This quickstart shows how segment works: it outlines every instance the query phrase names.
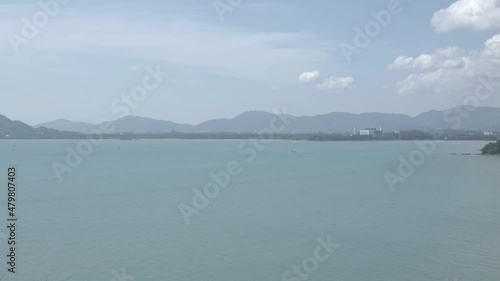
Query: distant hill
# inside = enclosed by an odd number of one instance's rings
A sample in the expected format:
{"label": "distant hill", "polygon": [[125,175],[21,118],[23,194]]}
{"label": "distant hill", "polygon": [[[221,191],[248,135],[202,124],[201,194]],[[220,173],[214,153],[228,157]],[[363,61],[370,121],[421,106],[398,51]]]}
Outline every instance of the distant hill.
{"label": "distant hill", "polygon": [[250,111],[241,114],[231,119],[217,119],[204,122],[196,126],[191,130],[194,132],[257,132],[264,128],[269,128],[271,119],[275,118],[275,114],[270,113],[261,111]]}
{"label": "distant hill", "polygon": [[37,125],[34,127],[37,128],[42,127],[49,128],[62,131],[68,131],[81,132],[88,131],[97,126],[94,124],[87,123],[81,122],[76,122],[68,120],[63,119],[59,119],[54,121]]}
{"label": "distant hill", "polygon": [[[194,127],[193,125],[179,124],[169,121],[163,121],[144,117],[129,116],[110,122],[115,129],[115,133],[129,132],[136,133],[166,133],[174,131],[183,132],[189,131]],[[62,131],[86,132],[99,127],[99,124],[92,124],[88,123],[71,121],[63,119],[36,125],[35,128],[44,127]]]}
{"label": "distant hill", "polygon": [[7,137],[14,137],[21,136],[32,135],[36,134],[36,130],[30,126],[22,122],[18,121],[13,121],[2,115],[0,115],[0,135]]}
{"label": "distant hill", "polygon": [[22,138],[31,138],[35,139],[42,138],[67,138],[78,137],[79,134],[72,132],[63,132],[52,129],[49,129],[44,127],[34,128],[20,121],[15,121],[8,118],[0,114],[0,139],[6,139],[13,138],[11,139]]}
{"label": "distant hill", "polygon": [[[290,122],[282,132],[285,133],[311,133],[352,132],[354,128],[360,129],[368,127],[382,127],[387,130],[397,130],[403,128],[412,129],[423,128],[410,117],[411,116],[394,114],[374,113],[355,114],[347,113],[329,113],[329,114],[313,116],[302,116],[287,118]],[[250,111],[239,115],[231,119],[220,119],[208,121],[200,124],[195,127],[195,132],[255,132],[268,127],[270,122],[275,115],[270,113],[259,111]]]}
{"label": "distant hill", "polygon": [[[459,129],[464,130],[487,131],[500,131],[500,108],[486,107],[478,107],[473,111],[468,110],[462,106],[455,108],[454,112],[464,112],[464,117],[460,119],[461,123]],[[458,122],[452,121],[460,115],[457,113],[448,117],[448,123],[443,117],[445,113],[444,111],[428,111],[430,112],[422,113],[414,118],[415,121],[425,127],[435,129],[451,129],[455,124],[459,124]]]}
{"label": "distant hill", "polygon": [[412,129],[422,128],[409,116],[397,114],[371,113],[358,114],[344,113],[329,113],[329,114],[307,117],[298,117],[292,120],[291,124],[287,128],[287,132],[298,133],[303,132],[307,133],[328,132],[352,132],[355,126],[357,130],[369,127],[383,128],[383,130],[390,131],[399,130],[403,128]]}
{"label": "distant hill", "polygon": [[[372,113],[355,114],[335,112],[322,115],[287,117],[291,121],[281,133],[341,133],[352,132],[355,126],[358,130],[370,127],[381,128],[385,131],[406,130],[437,130],[454,129],[480,131],[500,131],[500,108],[479,107],[466,118],[461,118],[462,125],[458,128],[452,128],[457,124],[452,117],[457,118],[457,113],[450,115],[447,121],[444,117],[445,111],[430,111],[414,117],[402,114]],[[191,133],[204,133],[223,132],[246,133],[256,132],[264,128],[269,128],[269,122],[276,116],[271,113],[260,111],[249,111],[228,119],[216,119],[207,121],[197,125],[181,124],[169,121],[165,121],[142,117],[129,116],[111,122],[115,128],[115,133],[127,132],[132,133],[169,133],[173,131]],[[38,125],[53,129],[78,132],[98,126],[92,124],[62,120]]]}
{"label": "distant hill", "polygon": [[165,121],[142,117],[128,116],[111,122],[115,129],[114,131],[117,133],[123,132],[144,133],[168,133],[173,131],[182,132],[186,132],[192,130],[193,125],[180,124],[173,122],[169,121]]}

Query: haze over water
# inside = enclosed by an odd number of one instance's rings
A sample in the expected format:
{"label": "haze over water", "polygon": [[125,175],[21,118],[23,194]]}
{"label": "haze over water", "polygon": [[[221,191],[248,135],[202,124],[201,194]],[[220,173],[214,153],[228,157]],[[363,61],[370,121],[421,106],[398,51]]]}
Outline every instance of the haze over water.
{"label": "haze over water", "polygon": [[[18,274],[6,276],[4,280],[43,280],[106,281],[116,279],[114,273],[124,271],[135,280],[228,281],[282,280],[282,274],[313,254],[318,238],[332,237],[332,241],[341,245],[307,280],[383,281],[424,280],[500,280],[500,172],[499,157],[455,156],[450,153],[478,153],[486,142],[448,142],[438,145],[436,152],[392,193],[384,177],[386,171],[397,173],[400,155],[406,157],[418,147],[412,142],[297,142],[275,141],[258,152],[254,161],[250,162],[236,150],[242,141],[199,141],[183,140],[105,141],[60,183],[51,167],[53,161],[64,161],[66,144],[75,145],[78,141],[37,141],[0,141],[2,176],[5,184],[6,166],[14,164],[18,169]],[[220,194],[187,225],[177,206],[182,203],[192,205],[193,188],[201,188],[212,180],[208,173],[222,171],[231,159],[240,163],[242,170]],[[1,253],[6,251],[6,228],[1,227]],[[1,222],[6,220],[6,199],[1,196]]]}

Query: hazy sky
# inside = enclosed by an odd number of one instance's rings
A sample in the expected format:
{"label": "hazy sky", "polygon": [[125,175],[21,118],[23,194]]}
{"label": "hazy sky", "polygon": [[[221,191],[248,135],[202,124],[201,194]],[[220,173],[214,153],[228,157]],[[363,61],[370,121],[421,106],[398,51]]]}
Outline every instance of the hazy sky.
{"label": "hazy sky", "polygon": [[[500,73],[500,0],[460,0],[422,1],[400,0],[368,0],[341,1],[331,0],[286,0],[281,1],[261,0],[169,0],[105,0],[60,0],[56,7],[53,0],[41,0],[53,4],[43,9],[37,1],[3,0],[0,5],[0,73],[1,91],[0,114],[32,125],[61,118],[79,121],[93,122],[120,117],[116,110],[116,100],[123,96],[130,96],[133,89],[141,85],[148,74],[147,67],[171,73],[157,87],[149,91],[147,97],[131,110],[130,114],[186,123],[197,123],[208,119],[232,117],[247,110],[271,110],[287,106],[289,113],[296,115],[311,115],[337,111],[360,113],[371,111],[416,114],[433,109],[447,109],[459,104],[472,95],[481,77]],[[500,106],[500,94],[494,93],[488,99],[480,100],[483,106]],[[356,28],[366,33],[366,27],[370,35],[359,35]],[[347,60],[344,52],[355,50]]]}

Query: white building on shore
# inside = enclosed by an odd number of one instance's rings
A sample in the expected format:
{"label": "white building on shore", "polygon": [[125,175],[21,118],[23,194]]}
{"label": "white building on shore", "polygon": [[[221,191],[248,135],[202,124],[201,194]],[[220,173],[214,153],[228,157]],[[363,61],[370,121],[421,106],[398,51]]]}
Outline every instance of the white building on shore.
{"label": "white building on shore", "polygon": [[383,133],[382,128],[381,126],[379,130],[378,130],[375,128],[367,128],[363,130],[359,130],[359,135],[363,136],[378,135],[382,135]]}

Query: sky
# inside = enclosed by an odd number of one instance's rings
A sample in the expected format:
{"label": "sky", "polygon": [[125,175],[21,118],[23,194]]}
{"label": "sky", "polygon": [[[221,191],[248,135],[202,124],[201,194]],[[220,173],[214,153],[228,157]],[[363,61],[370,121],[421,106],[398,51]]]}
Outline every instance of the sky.
{"label": "sky", "polygon": [[[0,4],[0,114],[34,125],[61,118],[92,123],[119,118],[127,114],[193,124],[216,118],[231,118],[248,110],[283,111],[293,115],[314,115],[332,112],[382,112],[414,115],[431,110],[443,110],[472,101],[481,106],[500,106],[500,0],[443,0],[437,1],[387,0],[361,0],[347,1],[325,0],[197,0],[106,0],[43,0],[39,1],[3,0]],[[489,94],[478,97],[476,89],[485,81],[490,81]]]}

